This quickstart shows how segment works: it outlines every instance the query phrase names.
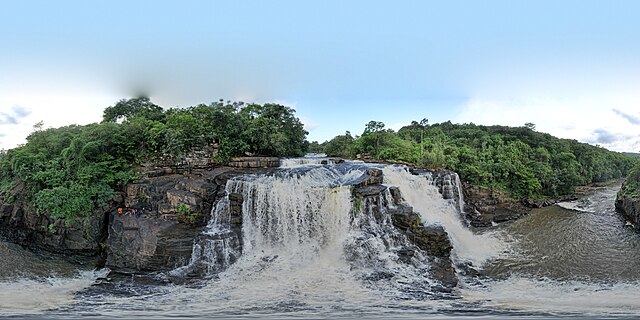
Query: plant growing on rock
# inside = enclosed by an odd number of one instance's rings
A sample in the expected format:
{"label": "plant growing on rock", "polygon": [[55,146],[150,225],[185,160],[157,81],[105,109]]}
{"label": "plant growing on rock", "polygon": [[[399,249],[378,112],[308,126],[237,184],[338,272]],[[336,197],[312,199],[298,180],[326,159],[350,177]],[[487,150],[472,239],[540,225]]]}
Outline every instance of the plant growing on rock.
{"label": "plant growing on rock", "polygon": [[191,208],[184,203],[179,203],[176,209],[176,213],[177,213],[179,219],[184,223],[194,224],[195,223],[197,219],[197,215],[196,213],[191,211]]}

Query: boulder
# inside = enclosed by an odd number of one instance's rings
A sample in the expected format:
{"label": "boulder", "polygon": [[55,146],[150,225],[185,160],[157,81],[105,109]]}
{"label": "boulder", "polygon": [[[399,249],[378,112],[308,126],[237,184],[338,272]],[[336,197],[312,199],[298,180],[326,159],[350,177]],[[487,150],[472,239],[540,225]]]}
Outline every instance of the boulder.
{"label": "boulder", "polygon": [[356,188],[359,188],[372,185],[378,185],[383,183],[382,170],[378,169],[368,169],[364,174],[353,182],[353,186]]}

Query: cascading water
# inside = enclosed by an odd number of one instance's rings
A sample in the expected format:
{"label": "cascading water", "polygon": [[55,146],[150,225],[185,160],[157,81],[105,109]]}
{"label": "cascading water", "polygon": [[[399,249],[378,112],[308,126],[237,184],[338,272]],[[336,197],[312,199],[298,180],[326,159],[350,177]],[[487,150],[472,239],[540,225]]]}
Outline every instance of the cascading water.
{"label": "cascading water", "polygon": [[[424,223],[428,225],[439,225],[445,228],[453,243],[454,257],[463,262],[471,262],[474,266],[479,267],[489,259],[498,255],[506,249],[505,245],[496,238],[490,234],[475,234],[465,226],[458,209],[463,208],[464,204],[459,187],[459,180],[456,173],[454,180],[458,186],[452,186],[450,175],[444,179],[446,188],[442,188],[445,194],[440,194],[432,173],[412,174],[407,167],[399,166],[385,166],[383,171],[386,184],[398,186],[405,200],[413,207],[415,211],[420,213]],[[457,191],[459,198],[453,192]]]}
{"label": "cascading water", "polygon": [[244,202],[242,207],[243,221],[244,254],[249,255],[300,255],[310,251],[315,251],[339,245],[347,231],[350,208],[350,188],[339,184],[339,177],[329,169],[317,169],[302,173],[290,172],[281,177],[276,175],[254,177],[245,180],[237,179],[229,182],[229,191],[244,195]]}
{"label": "cascading water", "polygon": [[308,154],[304,157],[300,158],[286,158],[281,160],[280,168],[293,168],[312,165],[335,164],[334,159],[328,158],[326,154]]}
{"label": "cascading water", "polygon": [[[391,220],[391,212],[397,209],[389,189],[383,186],[377,194],[354,197],[354,184],[361,183],[372,166],[364,166],[360,163],[348,163],[343,165],[309,166],[302,168],[287,168],[270,174],[241,176],[228,181],[226,187],[227,196],[214,207],[209,225],[195,245],[190,266],[203,265],[209,274],[231,269],[218,277],[234,277],[234,271],[263,269],[277,265],[279,272],[289,273],[320,261],[332,261],[333,266],[342,266],[338,274],[360,280],[367,288],[374,288],[396,297],[406,296],[409,291],[415,297],[418,291],[425,297],[433,296],[433,288],[440,286],[431,276],[431,259],[394,226]],[[242,231],[238,233],[232,230],[231,196],[242,200]],[[433,185],[429,184],[439,199],[436,204],[451,207],[453,202],[444,201]]]}

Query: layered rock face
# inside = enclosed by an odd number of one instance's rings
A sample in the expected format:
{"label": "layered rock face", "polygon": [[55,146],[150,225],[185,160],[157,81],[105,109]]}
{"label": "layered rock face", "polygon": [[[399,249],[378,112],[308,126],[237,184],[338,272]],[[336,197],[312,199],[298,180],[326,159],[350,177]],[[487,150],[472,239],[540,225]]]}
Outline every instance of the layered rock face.
{"label": "layered rock face", "polygon": [[106,244],[107,254],[107,266],[118,271],[162,271],[174,269],[187,263],[191,257],[194,239],[202,230],[215,202],[224,194],[224,186],[228,178],[238,173],[228,168],[218,168],[211,171],[201,171],[188,175],[171,175],[141,179],[127,186],[125,195],[123,213],[119,214],[115,211],[111,213]]}
{"label": "layered rock face", "polygon": [[616,199],[616,208],[621,211],[627,220],[633,225],[636,230],[640,230],[640,201],[637,200],[635,201],[628,199]]}
{"label": "layered rock face", "polygon": [[465,209],[466,214],[466,218],[473,227],[487,227],[497,223],[515,220],[529,213],[531,210],[519,202],[502,199],[493,195],[491,191],[487,189],[482,189],[466,184],[463,189],[466,201],[467,201]]}
{"label": "layered rock face", "polygon": [[280,158],[274,157],[235,157],[237,158],[232,158],[228,165],[232,167],[239,168],[272,168],[279,167],[281,162]]}
{"label": "layered rock face", "polygon": [[13,189],[10,197],[16,201],[5,198],[0,198],[0,236],[7,240],[28,247],[70,255],[97,256],[101,250],[101,244],[106,237],[106,228],[108,220],[108,213],[115,208],[115,203],[107,208],[94,212],[88,217],[78,217],[66,223],[62,220],[54,221],[46,215],[40,215],[23,196],[20,186]]}
{"label": "layered rock face", "polygon": [[370,188],[354,188],[354,194],[363,197],[365,203],[369,206],[373,206],[369,210],[380,223],[384,223],[390,218],[392,225],[404,235],[416,247],[406,247],[401,249],[399,253],[401,257],[404,257],[405,262],[410,263],[411,258],[416,256],[416,250],[421,250],[427,253],[430,258],[431,270],[432,277],[442,283],[443,287],[448,288],[452,288],[456,286],[458,281],[452,264],[451,255],[452,245],[446,232],[442,226],[426,226],[422,224],[420,216],[414,212],[412,207],[406,205],[403,201],[400,192],[397,187],[392,187],[388,190],[392,196],[391,203],[384,203],[390,200],[384,198],[383,193],[387,190],[379,188],[379,194],[373,194]]}

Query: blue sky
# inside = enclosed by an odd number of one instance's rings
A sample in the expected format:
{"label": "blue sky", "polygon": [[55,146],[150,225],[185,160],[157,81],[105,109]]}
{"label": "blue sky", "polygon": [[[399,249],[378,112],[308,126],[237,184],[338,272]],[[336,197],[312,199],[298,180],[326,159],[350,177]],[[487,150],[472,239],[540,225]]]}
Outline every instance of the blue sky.
{"label": "blue sky", "polygon": [[146,93],[158,104],[168,107],[207,103],[218,99],[281,103],[294,107],[310,132],[309,139],[322,141],[348,130],[358,135],[369,120],[379,120],[396,129],[412,120],[429,119],[432,123],[445,121],[513,125],[535,122],[539,131],[601,145],[617,151],[640,151],[640,11],[640,1],[197,1],[110,1],[0,1],[0,150],[22,143],[34,124],[43,119],[46,127],[99,121],[103,109],[120,99]]}

